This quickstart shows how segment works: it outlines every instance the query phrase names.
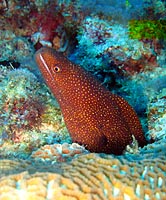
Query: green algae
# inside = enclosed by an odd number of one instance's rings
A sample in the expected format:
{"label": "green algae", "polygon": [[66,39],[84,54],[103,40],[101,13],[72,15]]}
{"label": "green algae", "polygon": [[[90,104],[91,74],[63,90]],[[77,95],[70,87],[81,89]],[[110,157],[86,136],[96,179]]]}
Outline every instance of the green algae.
{"label": "green algae", "polygon": [[130,20],[128,24],[129,28],[129,35],[131,39],[136,39],[140,40],[147,39],[166,39],[166,20]]}

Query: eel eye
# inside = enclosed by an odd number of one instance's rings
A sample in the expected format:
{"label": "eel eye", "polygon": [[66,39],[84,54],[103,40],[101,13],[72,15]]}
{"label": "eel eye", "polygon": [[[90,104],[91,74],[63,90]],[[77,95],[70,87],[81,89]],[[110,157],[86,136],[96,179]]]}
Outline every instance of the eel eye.
{"label": "eel eye", "polygon": [[57,66],[55,66],[54,69],[55,72],[59,72],[60,70],[61,69]]}

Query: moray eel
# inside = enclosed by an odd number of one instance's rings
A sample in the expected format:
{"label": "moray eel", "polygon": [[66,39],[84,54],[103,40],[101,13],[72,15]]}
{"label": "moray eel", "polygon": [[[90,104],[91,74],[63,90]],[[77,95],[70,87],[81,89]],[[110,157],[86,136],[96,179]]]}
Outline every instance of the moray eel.
{"label": "moray eel", "polygon": [[57,100],[60,106],[65,122],[67,128],[73,141],[85,146],[89,151],[94,152],[112,153],[118,155],[123,153],[127,145],[131,144],[133,140],[132,135],[134,136],[140,147],[144,146],[146,142],[139,119],[131,106],[121,97],[113,94],[98,81],[95,77],[85,70],[69,61],[66,57],[52,49],[47,47],[43,47],[35,53],[35,58],[38,66],[44,78],[46,83],[49,87]]}

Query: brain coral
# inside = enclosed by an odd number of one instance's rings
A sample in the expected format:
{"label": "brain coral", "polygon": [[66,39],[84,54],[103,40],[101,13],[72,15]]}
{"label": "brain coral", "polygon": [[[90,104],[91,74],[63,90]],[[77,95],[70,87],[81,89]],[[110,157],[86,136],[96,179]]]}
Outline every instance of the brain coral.
{"label": "brain coral", "polygon": [[[150,199],[166,199],[166,185],[165,181],[166,171],[166,161],[162,155],[154,158],[150,160],[146,159],[131,161],[127,161],[123,156],[116,158],[110,155],[106,155],[92,154],[82,155],[68,164],[61,165],[62,172],[57,173],[35,173],[25,172],[18,174],[0,178],[0,199],[19,199],[22,194],[28,199],[43,199],[74,200],[87,200],[98,199],[102,200],[123,199],[127,200]],[[40,171],[39,167],[36,171]]]}

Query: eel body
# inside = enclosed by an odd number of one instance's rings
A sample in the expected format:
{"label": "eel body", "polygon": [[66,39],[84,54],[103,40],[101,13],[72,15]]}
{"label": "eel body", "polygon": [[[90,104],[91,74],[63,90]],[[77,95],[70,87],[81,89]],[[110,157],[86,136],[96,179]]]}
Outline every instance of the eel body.
{"label": "eel body", "polygon": [[146,142],[139,119],[131,106],[122,98],[112,93],[106,88],[91,74],[79,66],[74,64],[61,54],[52,49],[47,47],[44,47],[37,51],[35,55],[36,61],[46,83],[49,87],[56,98],[60,106],[65,122],[65,123],[73,141],[83,145],[92,152],[114,153],[118,155],[123,153],[127,145],[131,144],[133,140],[132,134],[138,142],[139,146],[145,146]]}

